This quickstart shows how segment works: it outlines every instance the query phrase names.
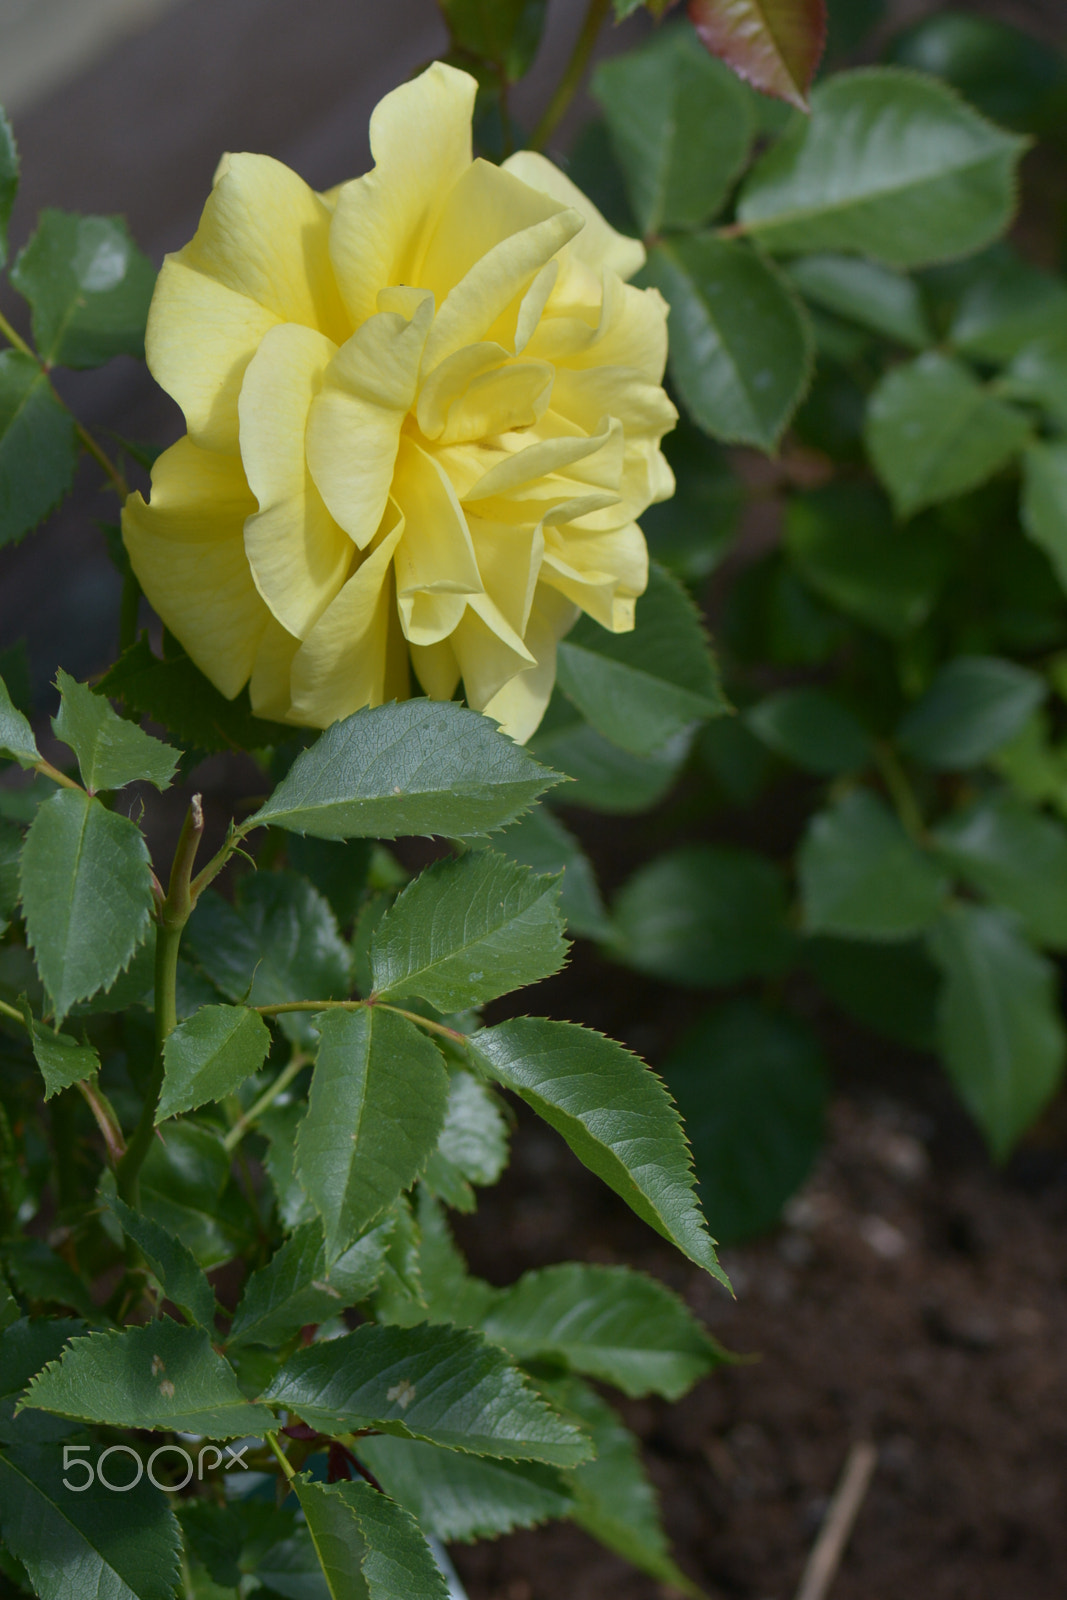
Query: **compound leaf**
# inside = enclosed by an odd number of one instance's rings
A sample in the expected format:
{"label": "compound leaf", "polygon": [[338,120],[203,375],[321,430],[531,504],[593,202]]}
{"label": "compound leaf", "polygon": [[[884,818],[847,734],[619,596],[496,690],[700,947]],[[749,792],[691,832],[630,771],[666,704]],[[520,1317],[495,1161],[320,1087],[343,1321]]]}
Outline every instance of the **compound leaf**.
{"label": "compound leaf", "polygon": [[230,1329],[228,1343],[280,1346],[306,1326],[326,1321],[371,1295],[381,1275],[394,1226],[391,1218],[362,1237],[328,1267],[322,1223],[319,1219],[301,1225],[264,1266],[249,1276]]}
{"label": "compound leaf", "polygon": [[438,1140],[444,1120],[449,1090],[448,1076],[440,1052],[412,1022],[388,1010],[368,1007],[354,1012],[323,1013],[316,1021],[321,1040],[309,1097],[308,1111],[296,1139],[296,1173],[323,1218],[329,1262],[344,1251],[408,1189],[425,1165]]}
{"label": "compound leaf", "polygon": [[912,842],[898,820],[877,796],[865,789],[856,789],[812,819],[797,858],[805,928],[809,931],[880,940],[903,940],[924,930],[938,914],[949,887],[935,861]]}
{"label": "compound leaf", "polygon": [[158,1123],[181,1112],[191,1110],[207,1102],[223,1100],[261,1068],[270,1048],[270,1030],[257,1012],[239,1006],[215,1005],[202,1007],[175,1027],[164,1044],[164,1080],[154,1120]]}
{"label": "compound leaf", "polygon": [[122,218],[82,216],[53,209],[41,211],[36,231],[20,253],[11,271],[11,283],[31,304],[34,341],[39,354],[51,365],[81,368],[100,366],[120,353],[143,358],[145,327],[156,274],[151,262],[135,245]]}
{"label": "compound leaf", "polygon": [[497,731],[486,717],[454,704],[417,699],[357,712],[329,728],[294,764],[286,778],[246,826],[269,824],[303,834],[326,838],[370,837],[391,839],[404,835],[470,837],[502,827],[526,810],[544,790],[560,780],[560,776],[538,765],[525,751]]}
{"label": "compound leaf", "polygon": [[365,1324],[350,1334],[300,1350],[281,1369],[261,1399],[291,1411],[323,1432],[339,1436],[366,1427],[403,1438],[416,1438],[464,1452],[504,1459],[530,1459],[568,1468],[588,1458],[590,1451],[580,1432],[557,1415],[526,1382],[500,1349],[472,1330],[427,1323],[411,1328]]}
{"label": "compound leaf", "polygon": [[958,656],[942,667],[924,696],[907,712],[896,733],[901,746],[915,759],[936,770],[962,770],[979,764],[1017,735],[1046,696],[1046,684],[1038,674],[1014,662],[994,657]]}
{"label": "compound leaf", "polygon": [[448,1600],[448,1589],[423,1534],[411,1514],[363,1481],[322,1484],[301,1473],[292,1481],[332,1600]]}
{"label": "compound leaf", "polygon": [[138,1247],[167,1299],[173,1302],[189,1320],[209,1330],[214,1330],[215,1294],[192,1253],[182,1241],[158,1223],[127,1205],[118,1196],[104,1196],[105,1201],[127,1235]]}
{"label": "compound leaf", "polygon": [[754,168],[741,193],[737,214],[748,235],[773,253],[846,252],[869,256],[890,266],[909,267],[976,252],[1006,229],[1015,205],[1015,168],[1028,142],[997,127],[962,102],[952,90],[930,78],[896,69],[875,68],[838,74],[819,86],[811,96],[811,118],[795,122]]}
{"label": "compound leaf", "polygon": [[694,1193],[691,1160],[678,1113],[661,1080],[637,1057],[617,1043],[574,1023],[520,1017],[475,1034],[471,1046],[489,1074],[514,1092],[562,1135],[579,1159],[626,1201],[632,1210],[695,1263],[726,1282]]}
{"label": "compound leaf", "polygon": [[111,1426],[191,1432],[225,1440],[247,1433],[258,1435],[273,1422],[269,1411],[244,1399],[231,1366],[213,1350],[208,1330],[162,1319],[146,1325],[93,1334],[71,1341],[61,1357],[38,1374],[19,1403],[19,1409],[36,1408],[74,1419]]}
{"label": "compound leaf", "polygon": [[59,1022],[74,1003],[108,987],[126,966],[149,932],[152,907],[151,872],[146,844],[140,830],[125,816],[106,810],[100,801],[76,789],[60,789],[41,805],[25,839],[20,862],[20,886],[29,942]]}
{"label": "compound leaf", "polygon": [[376,927],[370,951],[374,990],[385,1001],[417,994],[444,1013],[484,1004],[515,989],[540,981],[558,971],[567,957],[559,905],[559,877],[542,877],[493,851],[481,851],[433,864],[404,889]]}
{"label": "compound leaf", "polygon": [[55,396],[46,374],[32,357],[12,348],[0,352],[0,546],[17,540],[43,520],[71,488],[78,456],[74,418]]}
{"label": "compound leaf", "polygon": [[170,786],[181,752],[147,734],[134,724],[119,717],[103,696],[59,670],[56,681],[62,697],[60,711],[51,723],[56,736],[71,748],[77,756],[83,782],[90,794],[117,789],[137,781],[148,781],[161,791]]}

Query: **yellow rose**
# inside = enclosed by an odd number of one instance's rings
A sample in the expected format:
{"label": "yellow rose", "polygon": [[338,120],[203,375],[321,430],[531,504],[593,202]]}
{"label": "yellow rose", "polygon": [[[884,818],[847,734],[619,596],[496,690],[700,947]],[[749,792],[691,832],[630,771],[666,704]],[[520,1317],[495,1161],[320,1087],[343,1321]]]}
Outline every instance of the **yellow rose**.
{"label": "yellow rose", "polygon": [[674,487],[658,443],[677,417],[661,386],[666,354],[666,307],[659,294],[626,283],[645,260],[642,245],[615,232],[570,181],[545,157],[522,151],[499,168],[470,155],[475,80],[439,62],[383,100],[370,120],[374,170],[321,196],[275,159],[247,154],[224,157],[194,240],[162,265],[146,334],[149,369],[184,411],[188,433],[154,465],[150,504],[135,494],[125,507],[122,530],[135,573],[157,613],[220,692],[233,698],[247,682],[258,715],[322,728],[362,707],[409,696],[413,673],[427,695],[449,699],[462,679],[466,699],[521,742],[538,726],[554,682],[556,645],[582,609],[611,631],[629,630],[647,578],[647,549],[636,518]]}

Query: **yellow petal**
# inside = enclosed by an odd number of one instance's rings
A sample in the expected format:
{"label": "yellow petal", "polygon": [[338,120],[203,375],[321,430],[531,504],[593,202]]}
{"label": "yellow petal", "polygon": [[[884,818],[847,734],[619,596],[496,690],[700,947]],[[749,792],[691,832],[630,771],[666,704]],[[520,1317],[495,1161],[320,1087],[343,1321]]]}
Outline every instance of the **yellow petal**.
{"label": "yellow petal", "polygon": [[514,525],[494,522],[471,516],[468,524],[480,572],[486,591],[514,631],[522,638],[525,634],[544,553],[544,536],[539,525]]}
{"label": "yellow petal", "polygon": [[502,345],[491,341],[482,341],[463,347],[439,364],[420,386],[415,416],[420,430],[427,439],[437,440],[444,431],[450,408],[476,378],[499,367],[507,360],[508,352]]}
{"label": "yellow petal", "polygon": [[128,500],[123,513],[123,536],[135,574],[153,608],[199,667],[223,694],[232,699],[248,680],[269,614],[255,587],[244,550],[242,525],[255,506],[238,457],[200,449],[185,437],[158,459],[153,467],[151,501],[147,506],[139,493]]}
{"label": "yellow petal", "polygon": [[311,404],[306,437],[307,459],[315,484],[333,518],[362,550],[371,542],[379,527],[388,501],[402,424],[415,396],[419,365],[433,309],[431,297],[422,295],[410,320],[393,309],[374,314],[339,351],[325,374],[322,388]]}
{"label": "yellow petal", "polygon": [[550,477],[564,477],[571,482],[609,490],[616,489],[621,477],[624,441],[620,423],[606,417],[593,433],[587,434],[576,427],[520,447],[497,462],[464,496],[464,503],[473,505],[508,498],[529,487],[534,489]]}
{"label": "yellow petal", "polygon": [[268,156],[241,153],[228,156],[220,166],[215,186],[206,204],[196,235],[180,254],[186,264],[273,313],[279,319],[317,328],[340,344],[351,330],[334,279],[329,252],[330,209],[296,173]]}
{"label": "yellow petal", "polygon": [[584,217],[585,227],[570,246],[568,252],[598,273],[606,266],[624,280],[631,277],[645,264],[646,252],[640,241],[623,235],[612,228],[590,199],[552,162],[538,152],[523,150],[512,155],[502,164],[505,170],[512,173],[529,186],[548,195],[561,204],[579,212]]}
{"label": "yellow petal", "polygon": [[460,678],[460,669],[450,642],[445,638],[430,646],[411,645],[410,650],[412,665],[419,683],[427,695],[434,700],[445,701],[453,697]]}
{"label": "yellow petal", "polygon": [[474,610],[472,601],[452,636],[451,643],[461,670],[467,702],[474,709],[482,711],[489,702],[516,674],[530,670],[534,662],[533,654],[518,640],[502,638],[492,621],[488,622]]}
{"label": "yellow petal", "polygon": [[546,362],[513,362],[475,377],[450,408],[441,440],[443,444],[475,440],[530,427],[544,416],[553,392],[554,368]]}
{"label": "yellow petal", "polygon": [[461,597],[482,591],[482,584],[466,519],[450,481],[433,456],[404,435],[397,454],[393,494],[406,520],[404,535],[396,556],[397,589],[401,600],[420,592]]}
{"label": "yellow petal", "polygon": [[191,438],[204,448],[236,453],[239,439],[238,398],[244,373],[261,339],[279,320],[274,313],[189,265],[183,252],[166,258],[158,278],[150,310],[146,335],[146,359],[154,378],[182,409]]}
{"label": "yellow petal", "polygon": [[395,608],[391,563],[404,529],[402,519],[397,518],[394,526],[368,554],[311,631],[294,656],[291,673],[293,718],[323,728],[363,707],[381,704],[386,697],[389,674],[390,614]]}
{"label": "yellow petal", "polygon": [[239,402],[241,453],[249,485],[258,500],[259,510],[245,523],[245,548],[257,588],[275,617],[289,633],[302,640],[344,583],[354,554],[351,541],[329,514],[307,468],[304,441],[309,410],[337,347],[322,334],[295,324],[283,324],[271,330],[264,338],[245,375]]}
{"label": "yellow petal", "polygon": [[473,77],[437,61],[418,77],[387,95],[374,110],[370,125],[371,148],[376,164],[372,173],[343,186],[336,200],[330,245],[338,282],[355,327],[374,314],[378,292],[387,285],[419,282],[418,267],[428,238],[451,191],[471,161],[471,121],[477,85]]}
{"label": "yellow petal", "polygon": [[676,425],[678,413],[660,385],[645,381],[636,370],[614,367],[590,367],[583,370],[573,370],[562,367],[557,370],[552,397],[552,410],[591,433],[596,430],[602,418],[609,415],[621,423],[628,442],[641,436],[656,441]]}
{"label": "yellow petal", "polygon": [[427,253],[420,282],[435,292],[439,308],[425,353],[424,370],[428,373],[461,347],[492,337],[514,350],[522,300],[550,259],[583,227],[579,213],[564,209],[483,160],[475,162],[453,190]]}
{"label": "yellow petal", "polygon": [[253,711],[257,716],[280,721],[287,720],[291,711],[290,678],[292,662],[301,642],[271,616],[268,621],[258,648],[249,686],[250,699]]}
{"label": "yellow petal", "polygon": [[556,590],[612,632],[629,631],[634,626],[634,603],[647,586],[648,554],[643,534],[636,523],[606,533],[580,533],[570,528],[546,530],[546,548],[541,574],[543,584]]}
{"label": "yellow petal", "polygon": [[578,616],[578,608],[556,592],[542,585],[538,588],[526,635],[526,643],[536,660],[536,666],[516,674],[481,707],[485,714],[499,722],[502,731],[519,743],[525,743],[540,724],[553,690],[556,671],[556,647],[559,639],[567,633]]}

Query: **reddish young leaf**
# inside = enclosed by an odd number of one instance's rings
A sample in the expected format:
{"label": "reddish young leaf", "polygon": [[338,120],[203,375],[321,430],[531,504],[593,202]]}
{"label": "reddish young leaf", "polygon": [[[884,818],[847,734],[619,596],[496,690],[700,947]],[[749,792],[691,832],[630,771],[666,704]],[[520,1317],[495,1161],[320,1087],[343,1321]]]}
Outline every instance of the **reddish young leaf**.
{"label": "reddish young leaf", "polygon": [[688,14],[706,48],[757,89],[807,111],[807,92],[822,52],[826,33],[826,0],[689,0]]}

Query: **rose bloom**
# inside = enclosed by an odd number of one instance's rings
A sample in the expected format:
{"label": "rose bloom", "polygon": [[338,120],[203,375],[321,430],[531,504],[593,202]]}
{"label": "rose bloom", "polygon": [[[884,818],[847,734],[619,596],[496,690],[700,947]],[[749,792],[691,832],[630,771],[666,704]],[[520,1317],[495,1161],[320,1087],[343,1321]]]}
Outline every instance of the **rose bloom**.
{"label": "rose bloom", "polygon": [[216,687],[231,699],[248,683],[253,711],[265,717],[322,728],[356,710],[413,693],[451,699],[461,680],[467,701],[521,742],[537,728],[554,685],[556,645],[583,610],[612,632],[629,630],[647,579],[647,548],[636,518],[675,487],[658,443],[677,417],[661,386],[666,356],[666,305],[657,292],[626,283],[645,261],[642,244],[616,233],[568,178],[543,156],[521,151],[500,168],[470,155],[475,79],[440,62],[384,98],[370,120],[374,170],[321,196],[277,160],[248,153],[224,157],[194,239],[162,265],[145,340],[150,371],[183,409],[188,433],[154,464],[150,503],[134,494],[123,511],[124,540],[138,580],[158,615]]}

